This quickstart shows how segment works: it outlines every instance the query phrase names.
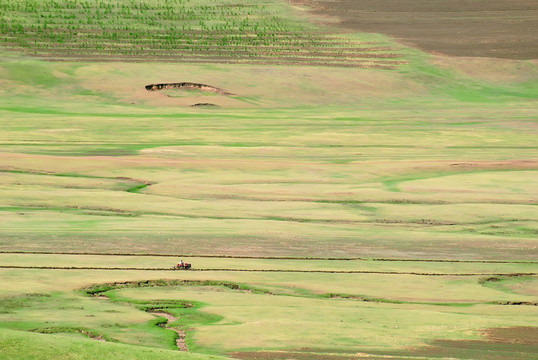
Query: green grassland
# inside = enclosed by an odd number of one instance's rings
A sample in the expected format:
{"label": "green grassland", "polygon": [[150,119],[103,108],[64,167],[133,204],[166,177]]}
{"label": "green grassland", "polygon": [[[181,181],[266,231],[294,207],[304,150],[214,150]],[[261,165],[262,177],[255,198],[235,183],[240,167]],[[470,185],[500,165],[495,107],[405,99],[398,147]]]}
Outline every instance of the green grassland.
{"label": "green grassland", "polygon": [[[378,34],[349,34],[308,23],[305,10],[280,1],[66,1],[0,1],[0,357],[10,359],[75,359],[96,358],[207,359],[225,356],[241,359],[324,359],[389,358],[532,359],[538,353],[536,336],[537,300],[538,166],[537,132],[538,62],[429,56]],[[146,84],[193,82],[225,89],[230,95],[180,90],[146,91]],[[178,351],[174,328],[184,332],[188,352]],[[194,264],[192,271],[171,271],[180,257]],[[159,310],[176,318],[172,323],[149,312]],[[200,103],[212,103],[215,107],[191,107]]]}
{"label": "green grassland", "polygon": [[[138,75],[128,93],[113,90],[115,95],[77,95],[81,90],[69,80],[82,81],[64,71],[58,86],[45,84],[24,90],[24,76],[8,81],[3,93],[1,145],[1,209],[6,222],[0,247],[5,250],[92,251],[155,253],[273,255],[435,258],[531,259],[536,230],[536,137],[534,102],[520,98],[504,99],[497,105],[489,101],[467,103],[448,98],[445,104],[434,101],[438,95],[393,101],[380,95],[361,105],[346,104],[342,97],[338,108],[307,105],[303,108],[194,110],[158,104],[160,95],[145,93],[146,76]],[[218,82],[242,81],[229,89],[238,94],[248,79],[240,75],[244,67],[228,66]],[[127,105],[113,97],[148,97],[149,104]],[[103,65],[98,70],[110,72],[109,81],[123,83],[128,77],[110,74],[114,68]],[[322,103],[326,101],[325,94],[338,89],[336,85],[331,88],[320,88]],[[75,65],[82,74],[95,65]],[[313,102],[317,98],[315,87],[305,98]],[[143,75],[149,65],[137,65]],[[18,89],[25,94],[12,93],[10,89]],[[9,61],[4,69],[7,73],[12,65]],[[375,69],[364,75],[375,77]]]}
{"label": "green grassland", "polygon": [[[371,354],[417,356],[420,351],[435,349],[434,343],[440,341],[479,341],[489,329],[534,327],[537,276],[511,276],[523,271],[536,271],[537,264],[447,263],[405,262],[396,267],[402,274],[312,272],[313,267],[322,271],[328,268],[326,261],[304,260],[188,258],[196,265],[214,264],[230,270],[221,271],[196,267],[197,271],[143,270],[106,270],[110,256],[79,256],[81,260],[62,259],[62,255],[34,255],[33,266],[46,265],[57,259],[55,266],[66,264],[102,266],[102,270],[59,269],[55,270],[5,268],[0,271],[6,282],[0,307],[0,328],[35,333],[57,334],[70,340],[74,337],[102,339],[106,343],[117,343],[171,350],[175,348],[173,332],[158,326],[160,319],[146,312],[159,309],[174,315],[179,320],[166,326],[179,326],[187,332],[187,343],[190,351],[208,354],[238,355],[261,351],[306,351],[332,358],[358,352]],[[161,265],[173,263],[170,258],[122,257],[117,262],[130,266],[149,266],[159,260]],[[330,269],[361,269],[361,263],[334,260]],[[512,345],[507,355],[532,358],[525,346]],[[6,255],[12,261],[2,260],[5,264],[28,266],[25,256]],[[368,267],[388,270],[393,265],[367,260]],[[406,270],[436,272],[438,276],[404,274]],[[487,358],[488,346],[483,346],[478,358]],[[484,275],[492,272],[505,271],[507,276]],[[256,271],[273,267],[281,269],[277,272]],[[480,274],[457,273],[462,270],[472,270]]]}
{"label": "green grassland", "polygon": [[[148,347],[132,346],[123,344],[94,342],[90,340],[76,338],[69,336],[64,336],[17,331],[0,329],[0,343],[2,350],[2,356],[7,359],[22,359],[26,360],[41,359],[108,359],[112,358],[117,359],[152,359],[161,360],[178,359],[177,351],[173,351],[164,349],[156,349]],[[222,357],[192,354],[182,354],[180,359],[203,359],[207,360],[212,359],[223,359]]]}
{"label": "green grassland", "polygon": [[[356,70],[324,68],[322,76],[316,67],[261,67],[241,65],[195,65],[43,62],[6,56],[0,71],[5,80],[2,88],[0,157],[2,212],[6,223],[0,245],[3,250],[121,252],[230,255],[509,259],[532,259],[536,234],[536,110],[532,80],[537,72],[530,61],[518,71],[528,75],[525,81],[506,81],[500,85],[429,65],[424,57],[402,71],[361,70],[361,76],[349,77]],[[183,77],[187,80],[211,83],[239,96],[200,95],[172,98],[143,89],[145,84]],[[218,109],[193,109],[187,105],[208,100],[223,106]],[[251,81],[253,73],[265,74],[268,84]],[[284,86],[277,77],[286,75]],[[459,100],[468,92],[468,101]]]}

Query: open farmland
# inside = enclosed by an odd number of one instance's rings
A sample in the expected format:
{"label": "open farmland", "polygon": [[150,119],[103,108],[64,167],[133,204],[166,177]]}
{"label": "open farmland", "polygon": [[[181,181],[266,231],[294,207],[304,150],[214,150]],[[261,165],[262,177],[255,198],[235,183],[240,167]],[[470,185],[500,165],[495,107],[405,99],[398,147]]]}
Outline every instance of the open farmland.
{"label": "open farmland", "polygon": [[259,63],[391,68],[406,62],[394,47],[374,36],[352,37],[328,33],[305,22],[281,2],[219,1],[192,1],[186,0],[162,1],[106,1],[92,0],[83,2],[68,0],[41,1],[37,0],[1,0],[0,11],[3,15],[0,22],[0,43],[7,47],[50,59],[128,61],[200,62],[219,63]]}
{"label": "open farmland", "polygon": [[[490,58],[457,58],[427,54],[378,34],[350,33],[334,27],[334,10],[320,12],[279,0],[31,1],[0,0],[0,359],[310,359],[329,360],[374,359],[535,359],[538,352],[538,233],[537,60],[505,60]],[[172,270],[180,258],[193,264],[190,271]]]}
{"label": "open farmland", "polygon": [[[536,350],[534,320],[536,305],[536,263],[521,262],[487,263],[399,262],[368,260],[342,260],[185,258],[198,266],[192,271],[180,272],[165,268],[173,259],[160,256],[132,256],[1,254],[0,259],[5,266],[0,271],[5,280],[17,278],[2,289],[7,298],[0,302],[0,322],[4,328],[56,335],[59,339],[75,335],[101,340],[170,350],[177,348],[173,328],[185,333],[185,343],[188,351],[225,355],[246,359],[319,357],[327,359],[338,359],[360,353],[369,358],[392,356],[396,359],[445,356],[486,359],[491,351],[500,351],[509,358],[531,359]],[[31,287],[33,294],[25,293]],[[59,275],[63,282],[55,281]]]}
{"label": "open farmland", "polygon": [[[164,79],[169,70],[183,74],[195,66],[165,66],[157,70],[139,63],[122,70],[118,65],[17,63],[7,62],[3,71],[11,76],[3,90],[3,98],[12,100],[2,108],[1,160],[3,229],[2,250],[43,251],[280,256],[383,257],[438,259],[534,259],[536,248],[536,131],[533,105],[525,99],[525,85],[513,84],[498,105],[487,101],[496,94],[482,81],[480,92],[450,79],[443,88],[431,90],[445,95],[428,95],[436,100],[460,87],[458,97],[475,92],[488,107],[479,102],[462,103],[456,99],[441,100],[435,105],[402,100],[380,107],[384,94],[370,95],[370,104],[362,103],[360,113],[348,102],[350,94],[329,98],[326,94],[338,91],[339,83],[317,82],[314,70],[286,68],[288,82],[300,82],[304,95],[297,95],[298,87],[282,88],[281,94],[271,95],[264,86],[247,88],[248,76],[264,69],[241,66],[199,67],[204,82],[219,77],[215,85],[240,96],[194,94],[171,98],[162,93],[143,89],[150,79]],[[38,85],[33,84],[18,70],[22,67],[39,69]],[[201,110],[186,105],[203,101],[222,105],[223,109]],[[396,84],[416,84],[416,80],[405,74],[393,74],[390,79]],[[292,98],[304,96],[304,109],[288,108]],[[323,76],[345,77],[346,72],[327,70]],[[349,89],[360,88],[361,82],[347,80]],[[385,78],[371,69],[372,80]],[[328,103],[320,108],[307,102]],[[336,110],[328,102],[342,103]],[[172,106],[187,103],[179,111]],[[96,76],[87,82],[80,78]]]}
{"label": "open farmland", "polygon": [[326,21],[350,31],[356,31],[385,34],[393,37],[404,43],[419,47],[430,52],[454,56],[489,57],[511,59],[536,59],[538,55],[538,40],[535,34],[538,24],[538,2],[531,0],[506,1],[502,0],[475,0],[471,1],[459,0],[325,0],[289,0],[294,4],[308,4],[313,8],[314,12],[324,17]]}

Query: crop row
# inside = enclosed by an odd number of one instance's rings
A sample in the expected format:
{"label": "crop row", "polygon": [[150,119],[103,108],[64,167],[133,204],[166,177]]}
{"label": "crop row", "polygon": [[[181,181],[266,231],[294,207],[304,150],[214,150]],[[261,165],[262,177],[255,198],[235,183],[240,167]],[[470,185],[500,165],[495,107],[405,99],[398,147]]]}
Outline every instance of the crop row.
{"label": "crop row", "polygon": [[326,61],[316,58],[293,59],[277,58],[258,58],[254,59],[240,58],[229,59],[220,57],[199,57],[161,56],[157,57],[151,56],[138,56],[134,57],[112,54],[108,56],[103,56],[103,54],[79,54],[75,57],[68,54],[64,56],[60,53],[43,54],[47,59],[55,61],[81,61],[86,62],[90,61],[109,62],[147,62],[145,61],[168,63],[172,62],[220,64],[238,64],[261,65],[315,66],[334,67],[361,68],[366,69],[371,68],[388,70],[395,69],[400,65],[408,62],[402,61],[396,61],[392,63],[365,60],[361,62]]}
{"label": "crop row", "polygon": [[31,39],[26,42],[20,39],[15,39],[11,37],[0,37],[0,41],[9,46],[23,45],[43,48],[65,47],[85,49],[91,48],[117,50],[118,48],[129,49],[139,49],[144,48],[154,50],[173,50],[195,52],[232,52],[253,54],[260,53],[279,53],[286,52],[295,53],[302,52],[300,53],[310,52],[314,54],[330,54],[338,56],[365,57],[370,57],[373,55],[380,57],[397,57],[397,55],[384,56],[389,54],[392,49],[388,47],[378,47],[380,46],[353,48],[348,47],[312,46],[301,46],[295,43],[283,43],[287,46],[263,46],[263,44],[220,44],[184,42],[179,41],[176,46],[169,49],[162,47],[160,42],[157,42],[151,39],[139,39],[135,40],[123,39],[119,39],[114,42],[104,42],[95,44],[91,44],[87,42],[75,41],[71,42],[65,41],[41,41],[37,39]]}
{"label": "crop row", "polygon": [[[284,61],[294,61],[306,63],[311,60],[324,61],[331,61],[337,63],[362,64],[366,62],[372,63],[373,62],[381,64],[401,64],[406,62],[402,60],[393,60],[389,57],[374,57],[358,59],[350,57],[336,57],[328,55],[314,57],[309,54],[250,54],[251,56],[246,55],[241,57],[223,56],[219,53],[210,54],[208,53],[203,54],[183,53],[170,53],[163,51],[156,51],[154,52],[145,52],[146,56],[159,58],[178,59],[203,59],[207,58],[228,60],[231,61],[236,59],[247,60],[267,60],[276,59]],[[102,55],[104,52],[95,52],[91,50],[81,52],[74,56],[70,53],[70,47],[52,49],[49,53],[50,56],[61,56],[65,58],[73,57],[79,57],[86,54],[97,55]],[[114,56],[118,54],[112,52],[108,52],[109,56]],[[144,56],[142,53],[132,53],[136,55]],[[129,57],[129,53],[124,56]]]}
{"label": "crop row", "polygon": [[[227,59],[255,59],[268,58],[288,59],[305,58],[321,60],[328,60],[337,61],[342,63],[349,62],[380,61],[387,63],[391,62],[401,64],[405,60],[390,60],[393,59],[399,59],[400,55],[391,53],[379,54],[371,54],[360,56],[356,54],[340,54],[312,52],[298,52],[294,53],[284,52],[237,52],[233,50],[225,51],[200,52],[190,51],[177,51],[171,52],[166,50],[156,49],[125,50],[122,55],[129,56],[146,56],[175,58],[177,59],[196,56],[201,58],[206,57],[211,57]],[[54,47],[46,47],[50,56],[58,55],[78,57],[79,55],[87,53],[96,54],[118,55],[114,50],[105,48],[98,51],[91,49],[82,49],[75,54],[71,54],[71,47],[58,45]]]}
{"label": "crop row", "polygon": [[221,58],[228,61],[242,61],[261,58],[272,59],[295,57],[307,58],[313,62],[324,62],[327,56],[336,62],[338,57],[343,65],[356,58],[357,65],[361,64],[360,59],[401,57],[389,47],[367,41],[349,40],[336,36],[330,36],[293,17],[283,10],[282,3],[269,1],[261,3],[245,0],[121,0],[116,1],[94,0],[77,1],[73,0],[0,0],[0,46],[39,56],[52,57],[78,57],[87,55],[107,57],[113,56],[131,60],[175,54],[171,61],[186,61],[184,55]]}

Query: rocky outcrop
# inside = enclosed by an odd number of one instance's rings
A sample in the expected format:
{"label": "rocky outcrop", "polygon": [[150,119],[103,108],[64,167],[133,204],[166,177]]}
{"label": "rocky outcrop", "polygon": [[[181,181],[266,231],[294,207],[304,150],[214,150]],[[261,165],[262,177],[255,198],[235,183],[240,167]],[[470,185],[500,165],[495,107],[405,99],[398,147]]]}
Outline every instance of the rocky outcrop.
{"label": "rocky outcrop", "polygon": [[197,103],[190,106],[193,107],[204,107],[215,108],[220,106],[212,103]]}

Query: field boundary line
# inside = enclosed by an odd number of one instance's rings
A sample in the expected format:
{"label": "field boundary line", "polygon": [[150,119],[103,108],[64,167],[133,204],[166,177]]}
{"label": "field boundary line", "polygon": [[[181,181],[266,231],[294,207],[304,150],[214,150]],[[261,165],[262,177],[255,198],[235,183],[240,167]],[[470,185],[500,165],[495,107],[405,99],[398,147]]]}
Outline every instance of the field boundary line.
{"label": "field boundary line", "polygon": [[65,252],[31,251],[0,251],[0,254],[41,255],[64,255],[87,256],[115,256],[138,257],[178,257],[228,259],[242,259],[265,260],[299,260],[322,261],[351,261],[404,262],[422,262],[445,263],[479,263],[502,264],[538,264],[538,260],[483,260],[461,259],[418,259],[396,258],[377,258],[355,257],[309,257],[287,256],[252,256],[230,255],[185,254],[167,254],[145,253],[111,253],[89,252]]}
{"label": "field boundary line", "polygon": [[[317,273],[340,274],[370,274],[393,275],[439,276],[500,276],[509,277],[532,276],[538,276],[538,272],[520,273],[438,273],[416,272],[379,271],[359,270],[310,270],[288,269],[227,269],[217,268],[213,269],[207,268],[191,269],[187,271],[200,272],[271,272],[294,273]],[[102,267],[82,266],[78,267],[60,266],[33,266],[11,265],[0,265],[0,269],[25,269],[48,270],[99,270],[108,271],[183,271],[170,268],[147,268],[125,267]]]}

